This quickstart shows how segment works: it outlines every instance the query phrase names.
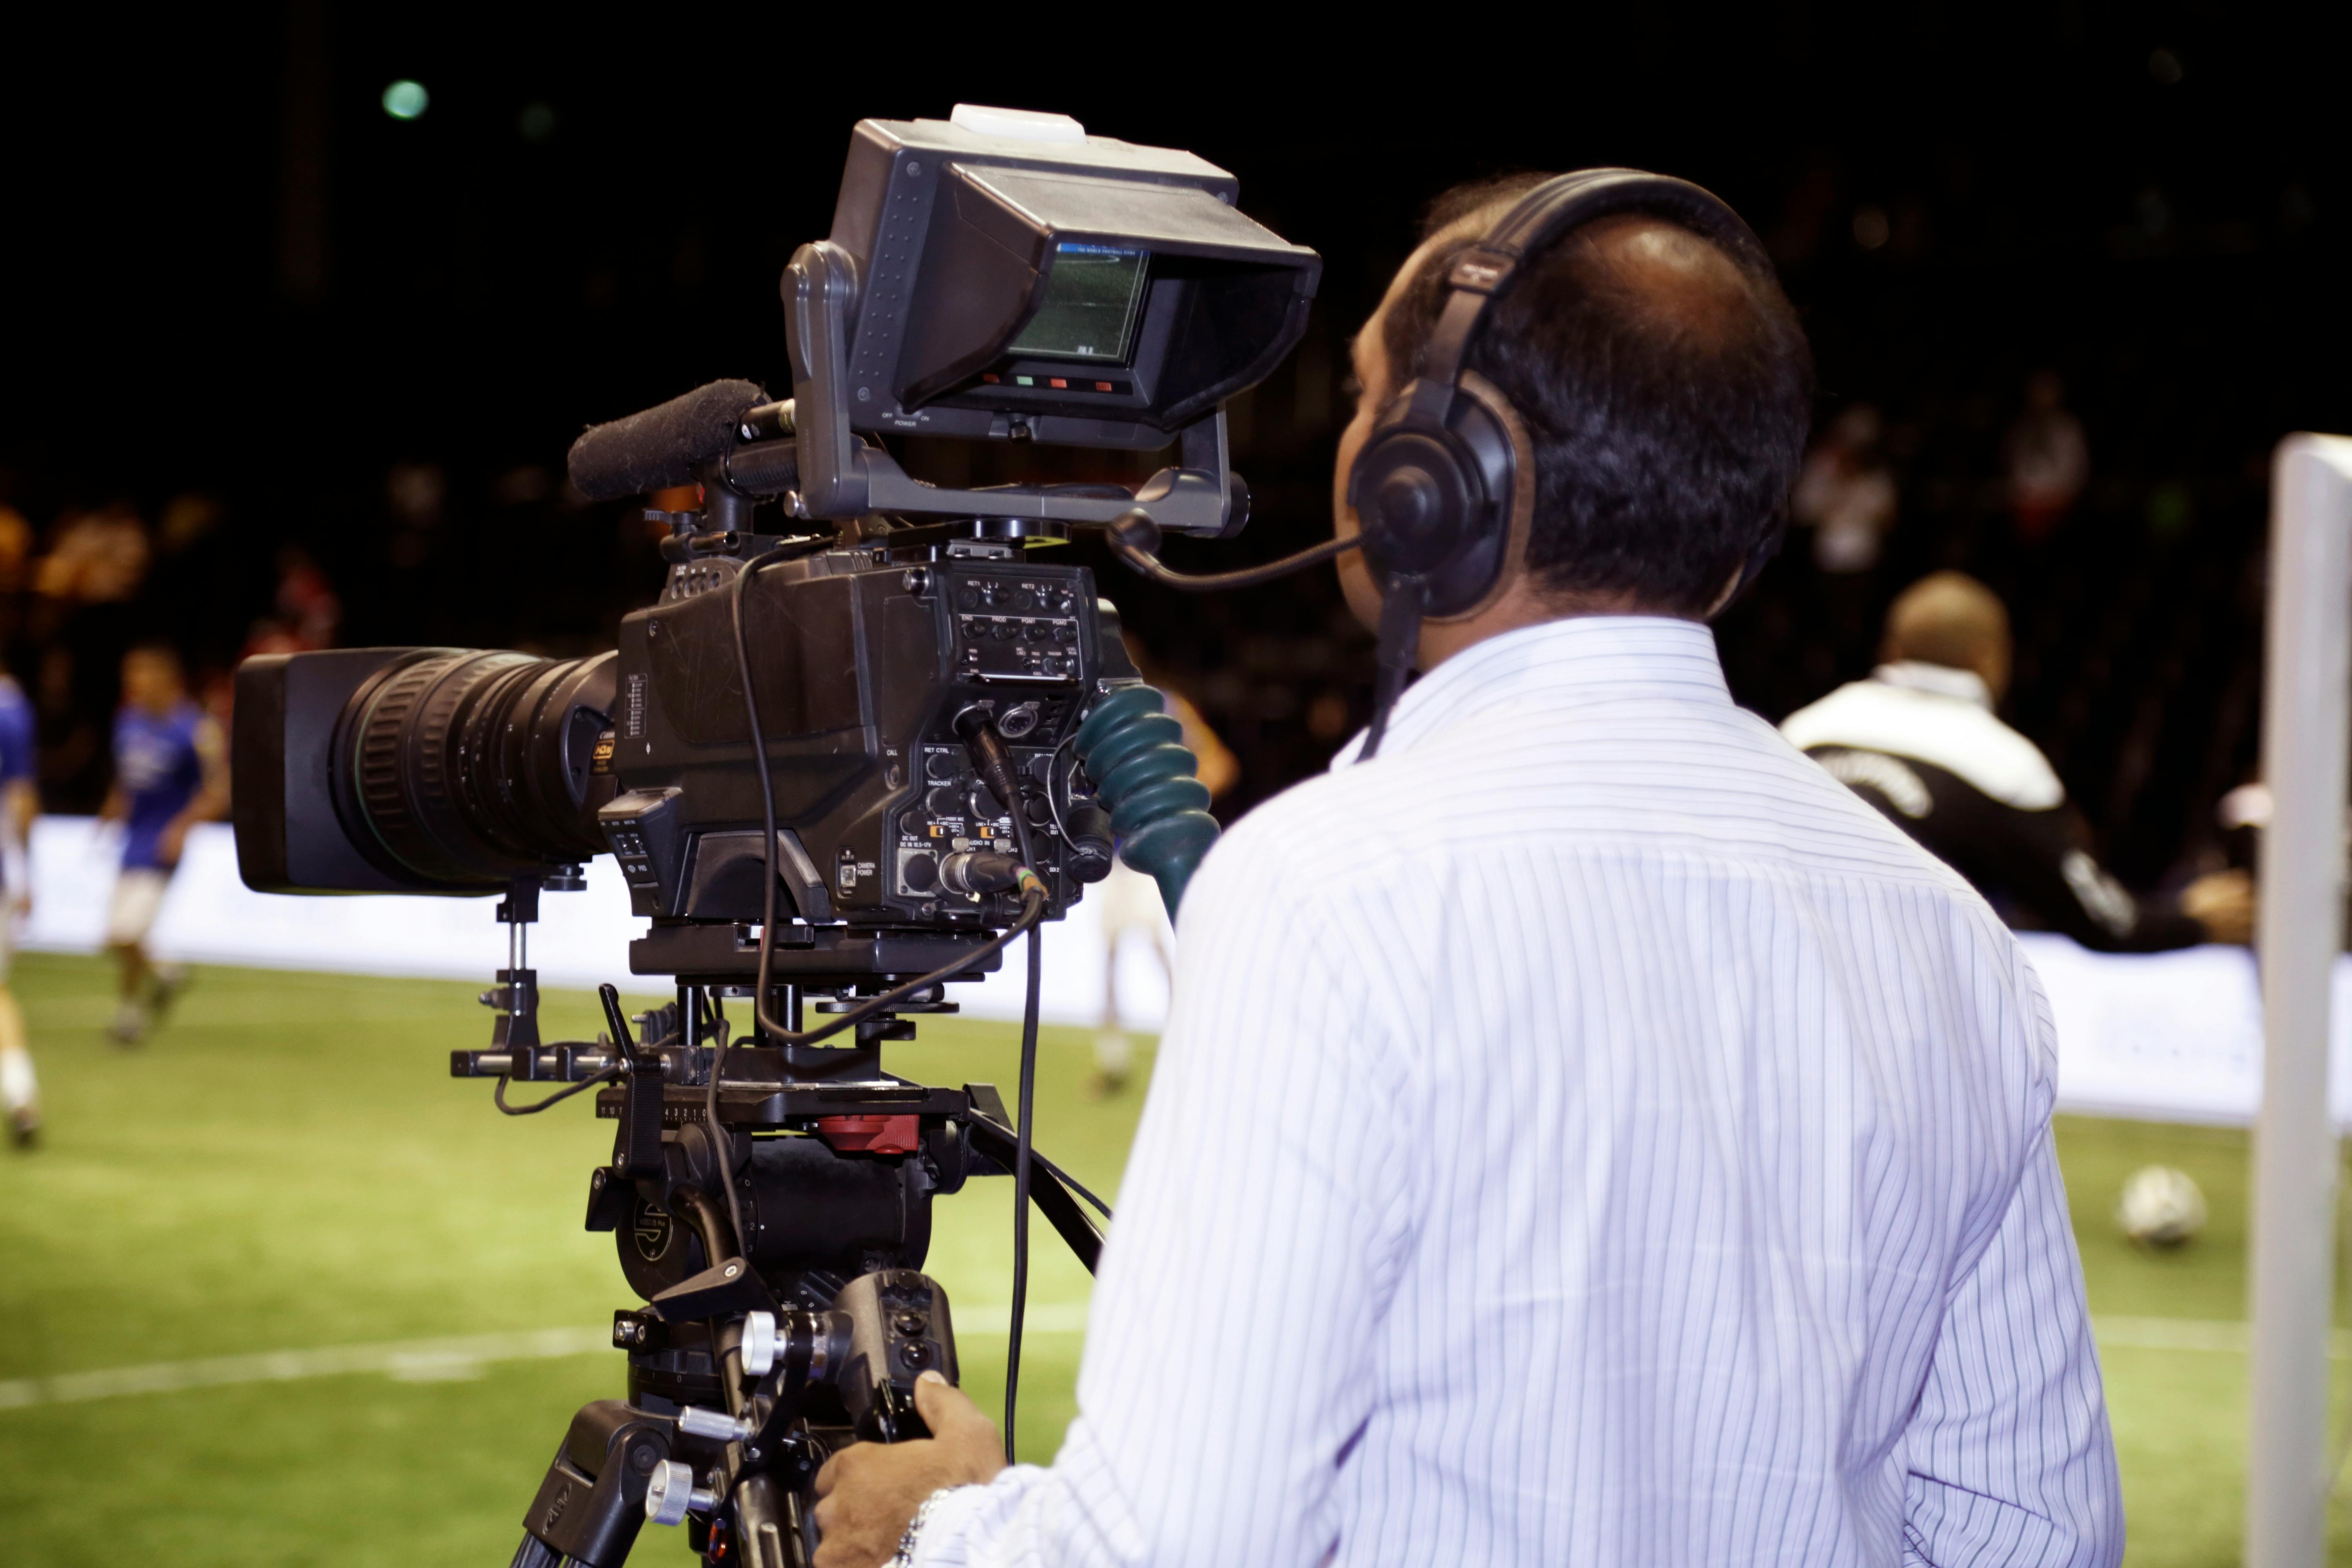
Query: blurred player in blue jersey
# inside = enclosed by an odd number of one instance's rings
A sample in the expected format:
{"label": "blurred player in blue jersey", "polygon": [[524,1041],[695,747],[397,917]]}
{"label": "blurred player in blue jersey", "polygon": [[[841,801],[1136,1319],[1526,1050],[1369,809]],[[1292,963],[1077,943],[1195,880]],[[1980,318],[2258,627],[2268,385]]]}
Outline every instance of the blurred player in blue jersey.
{"label": "blurred player in blue jersey", "polygon": [[26,695],[14,679],[0,673],[0,1115],[5,1115],[11,1141],[20,1148],[32,1144],[41,1123],[37,1088],[22,1011],[7,984],[18,923],[29,906],[30,870],[27,847],[30,826],[39,806],[35,776],[35,715]]}
{"label": "blurred player in blue jersey", "polygon": [[108,916],[107,941],[121,963],[121,1000],[110,1033],[126,1045],[142,1038],[186,982],[184,969],[152,963],[144,944],[193,825],[224,816],[227,803],[224,749],[218,728],[188,696],[180,658],[167,645],[142,645],[124,656],[121,704],[114,731],[115,780],[100,813],[102,819],[124,824],[122,863]]}

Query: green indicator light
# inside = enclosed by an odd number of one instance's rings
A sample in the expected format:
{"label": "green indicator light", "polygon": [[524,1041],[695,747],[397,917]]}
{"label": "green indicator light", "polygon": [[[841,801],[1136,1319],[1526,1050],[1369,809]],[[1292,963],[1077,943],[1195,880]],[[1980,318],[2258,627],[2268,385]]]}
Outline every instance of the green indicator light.
{"label": "green indicator light", "polygon": [[412,121],[420,117],[429,106],[429,95],[422,83],[404,79],[391,82],[382,94],[382,106],[387,114],[397,120]]}
{"label": "green indicator light", "polygon": [[1034,386],[1035,378],[1026,375],[1019,375],[1014,378],[1016,384],[1023,386]]}

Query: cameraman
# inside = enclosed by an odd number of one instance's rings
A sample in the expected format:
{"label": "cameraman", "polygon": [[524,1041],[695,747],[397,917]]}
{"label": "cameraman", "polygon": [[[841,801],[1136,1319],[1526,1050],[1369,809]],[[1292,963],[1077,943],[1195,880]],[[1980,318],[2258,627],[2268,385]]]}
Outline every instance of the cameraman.
{"label": "cameraman", "polygon": [[[845,1449],[820,1478],[821,1564],[1222,1563],[1417,1563],[2113,1564],[2123,1539],[2112,1444],[2049,1122],[2055,1068],[2046,1005],[2014,941],[1969,887],[1728,697],[1708,628],[1790,490],[1808,430],[1811,373],[1802,332],[1770,272],[1664,220],[1626,215],[1585,224],[1525,264],[1467,360],[1517,407],[1534,453],[1532,531],[1497,599],[1467,620],[1431,623],[1376,760],[1300,785],[1244,818],[1208,858],[1184,902],[1178,987],[1095,1298],[1076,1419],[1053,1466],[1005,1468],[990,1422],[943,1382],[918,1384],[934,1440]],[[1361,400],[1339,450],[1339,530],[1355,531],[1345,479],[1374,422],[1426,354],[1452,260],[1535,182],[1517,179],[1451,194],[1354,346]],[[1376,618],[1380,595],[1360,566],[1346,578],[1358,615]]]}

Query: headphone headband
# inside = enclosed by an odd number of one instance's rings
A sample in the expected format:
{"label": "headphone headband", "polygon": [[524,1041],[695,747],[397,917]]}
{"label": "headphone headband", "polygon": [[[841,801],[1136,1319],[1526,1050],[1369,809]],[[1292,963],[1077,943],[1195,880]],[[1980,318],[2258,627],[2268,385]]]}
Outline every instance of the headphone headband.
{"label": "headphone headband", "polygon": [[1632,169],[1606,168],[1574,172],[1551,178],[1529,191],[1490,227],[1486,238],[1456,258],[1444,281],[1449,295],[1431,339],[1416,394],[1429,387],[1438,395],[1433,407],[1424,412],[1416,395],[1414,412],[1442,419],[1452,405],[1456,383],[1490,305],[1515,287],[1525,261],[1542,253],[1562,234],[1602,217],[1636,212],[1670,220],[1733,252],[1745,266],[1769,266],[1763,247],[1751,229],[1723,201],[1692,182]]}

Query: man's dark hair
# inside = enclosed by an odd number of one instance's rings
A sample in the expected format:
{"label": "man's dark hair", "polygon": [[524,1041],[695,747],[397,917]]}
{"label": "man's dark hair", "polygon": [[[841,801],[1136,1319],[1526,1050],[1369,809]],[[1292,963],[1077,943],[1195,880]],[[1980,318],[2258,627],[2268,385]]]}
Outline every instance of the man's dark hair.
{"label": "man's dark hair", "polygon": [[[1536,490],[1527,564],[1541,587],[1564,595],[1629,595],[1643,607],[1702,616],[1778,520],[1797,476],[1811,419],[1812,361],[1800,321],[1767,263],[1723,250],[1738,274],[1736,298],[1663,301],[1569,233],[1538,254],[1488,313],[1465,363],[1507,395],[1527,424],[1533,447]],[[1486,226],[1474,222],[1423,259],[1384,316],[1382,336],[1393,395],[1422,372],[1454,258],[1482,238]],[[1430,204],[1423,230],[1424,240],[1480,214],[1492,222],[1549,175],[1527,173],[1458,185]]]}

